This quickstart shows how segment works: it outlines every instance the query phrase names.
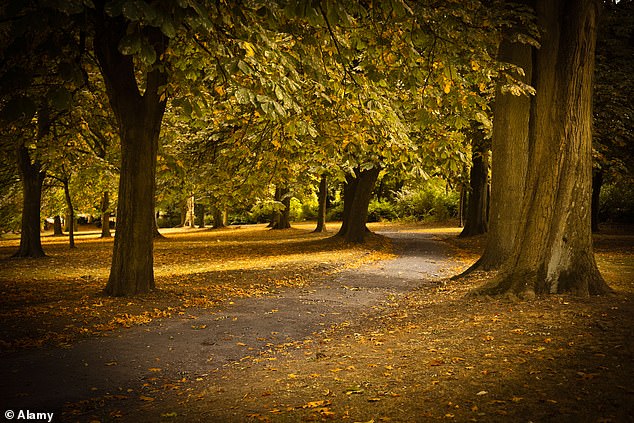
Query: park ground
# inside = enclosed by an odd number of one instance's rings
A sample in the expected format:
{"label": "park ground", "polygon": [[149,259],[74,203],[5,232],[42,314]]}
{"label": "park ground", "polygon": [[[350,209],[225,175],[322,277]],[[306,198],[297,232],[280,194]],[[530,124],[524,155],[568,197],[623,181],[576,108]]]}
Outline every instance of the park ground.
{"label": "park ground", "polygon": [[[372,237],[367,246],[350,246],[323,234],[313,234],[309,224],[296,224],[292,230],[270,231],[260,225],[218,230],[170,230],[155,245],[155,268],[158,291],[140,298],[109,298],[100,294],[107,279],[112,240],[96,239],[96,232],[79,232],[76,249],[68,250],[66,238],[44,237],[47,259],[10,259],[18,240],[0,240],[0,334],[3,409],[55,410],[56,421],[116,422],[139,421],[302,421],[397,422],[424,421],[625,422],[634,420],[634,233],[622,228],[609,228],[594,238],[597,263],[615,294],[587,299],[558,294],[524,302],[513,298],[470,297],[466,295],[491,274],[477,274],[465,279],[449,280],[476,260],[485,238],[457,239],[458,227],[376,223],[372,229],[384,235]],[[65,374],[81,383],[62,384]],[[20,382],[32,378],[38,383]]]}

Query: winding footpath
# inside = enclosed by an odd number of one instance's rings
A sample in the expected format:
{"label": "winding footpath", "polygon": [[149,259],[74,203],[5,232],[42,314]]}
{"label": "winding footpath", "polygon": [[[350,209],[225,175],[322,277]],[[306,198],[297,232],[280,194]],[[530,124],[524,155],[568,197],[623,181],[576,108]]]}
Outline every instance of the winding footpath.
{"label": "winding footpath", "polygon": [[432,280],[448,276],[447,271],[453,264],[449,247],[428,233],[384,232],[394,243],[398,257],[339,272],[305,288],[284,288],[270,296],[237,300],[219,311],[190,310],[184,316],[156,321],[146,325],[120,331],[110,336],[85,339],[66,349],[54,347],[3,354],[0,375],[2,383],[2,410],[29,410],[33,412],[52,412],[59,415],[64,404],[111,394],[124,393],[141,385],[160,369],[161,376],[176,379],[207,374],[247,355],[254,355],[271,345],[304,340],[314,334],[339,323],[358,321],[374,305],[394,295],[399,295],[429,284]]}

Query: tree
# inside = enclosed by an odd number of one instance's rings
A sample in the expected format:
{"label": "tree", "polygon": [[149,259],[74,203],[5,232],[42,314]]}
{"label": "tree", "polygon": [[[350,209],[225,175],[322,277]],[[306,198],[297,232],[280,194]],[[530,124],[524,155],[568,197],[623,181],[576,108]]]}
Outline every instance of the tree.
{"label": "tree", "polygon": [[516,235],[522,221],[521,206],[528,160],[528,126],[531,102],[529,86],[532,76],[532,46],[519,41],[514,33],[505,33],[498,50],[498,60],[511,65],[513,73],[509,77],[511,81],[502,78],[497,86],[493,111],[492,150],[491,195],[487,242],[482,257],[466,271],[498,269],[509,257],[513,249]]}
{"label": "tree", "polygon": [[489,163],[490,155],[487,144],[485,146],[484,134],[481,129],[475,128],[471,131],[472,137],[472,165],[470,171],[470,185],[466,217],[463,230],[459,236],[464,237],[478,235],[486,233],[488,229],[489,179]]}
{"label": "tree", "polygon": [[[540,49],[535,52],[532,82],[536,92],[532,100],[528,124],[529,142],[526,182],[521,204],[521,218],[512,250],[499,275],[479,291],[493,294],[510,293],[529,298],[539,294],[570,292],[581,295],[607,293],[609,289],[598,271],[592,250],[590,222],[591,172],[591,105],[597,18],[600,6],[598,1],[538,0],[536,6],[537,22],[543,29]],[[527,117],[524,113],[517,118]]]}
{"label": "tree", "polygon": [[[158,148],[158,138],[166,103],[165,87],[167,83],[167,75],[164,69],[165,64],[161,59],[167,48],[169,39],[157,26],[141,26],[141,21],[145,16],[139,12],[128,9],[118,11],[106,8],[105,1],[96,2],[93,16],[95,28],[94,41],[94,50],[101,68],[111,106],[117,120],[121,145],[121,160],[117,215],[117,224],[110,275],[105,290],[107,294],[115,296],[133,295],[147,292],[154,288],[153,257],[153,230],[156,160]],[[119,48],[136,42],[144,50],[145,66],[139,66],[132,55],[121,52]],[[138,19],[138,32],[128,35],[129,22],[126,17],[131,20]],[[137,72],[142,72],[144,86],[140,87],[137,80]],[[136,52],[133,44],[127,53]]]}
{"label": "tree", "polygon": [[326,223],[327,206],[328,194],[328,177],[326,173],[321,175],[319,187],[318,192],[318,202],[317,223],[314,232],[319,233],[323,233],[327,232]]}
{"label": "tree", "polygon": [[380,170],[378,166],[372,166],[369,168],[357,168],[354,173],[347,175],[344,187],[344,208],[342,225],[337,235],[343,237],[346,241],[351,242],[360,243],[364,241],[366,233],[369,232],[366,226],[369,204],[374,187],[379,175]]}

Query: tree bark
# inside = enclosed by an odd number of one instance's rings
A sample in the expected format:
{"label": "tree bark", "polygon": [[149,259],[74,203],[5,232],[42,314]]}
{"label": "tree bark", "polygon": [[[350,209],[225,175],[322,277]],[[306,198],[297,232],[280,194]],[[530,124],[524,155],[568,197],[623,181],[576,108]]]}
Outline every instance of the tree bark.
{"label": "tree bark", "polygon": [[377,166],[372,168],[364,170],[358,170],[355,175],[348,175],[346,178],[346,184],[344,187],[344,220],[338,235],[343,236],[347,242],[360,243],[364,242],[366,233],[370,230],[366,227],[369,203],[371,199],[373,190],[379,175],[380,170]]}
{"label": "tree bark", "polygon": [[53,229],[53,235],[56,236],[63,236],[63,232],[62,227],[61,218],[59,215],[55,215],[57,216],[54,216]]}
{"label": "tree bark", "polygon": [[75,248],[75,241],[74,237],[75,227],[75,217],[73,205],[69,187],[69,178],[62,180],[64,191],[66,204],[67,206],[67,214],[69,223],[68,227],[69,239],[69,248]]}
{"label": "tree bark", "polygon": [[100,206],[101,216],[101,238],[111,238],[110,223],[110,215],[109,206],[110,208],[109,191],[104,191],[102,195],[101,208]]}
{"label": "tree bark", "polygon": [[213,209],[213,227],[214,229],[218,229],[222,228],[226,226],[226,213],[223,207],[222,207],[217,204],[216,204]]}
{"label": "tree bark", "polygon": [[487,149],[481,145],[483,140],[474,143],[474,148],[470,173],[470,191],[468,197],[468,202],[466,218],[464,227],[459,237],[466,237],[480,235],[486,233],[488,228],[488,217],[487,213],[488,199],[489,171],[489,153]]}
{"label": "tree bark", "polygon": [[511,254],[497,278],[479,291],[490,294],[511,293],[528,299],[538,294],[569,292],[579,295],[603,294],[610,291],[597,269],[593,253],[590,216],[592,167],[591,156],[591,104],[597,17],[600,2],[593,0],[539,0],[536,8],[539,25],[544,28],[540,49],[536,52],[533,83],[537,93],[532,102],[529,126],[529,163],[521,212],[521,222]]}
{"label": "tree bark", "polygon": [[204,228],[205,226],[205,208],[204,204],[199,204],[198,207],[199,214],[198,221],[198,227],[200,228]]}
{"label": "tree bark", "polygon": [[158,219],[158,213],[154,213],[153,225],[152,231],[153,235],[153,239],[163,239],[166,237],[161,234],[159,230]]}
{"label": "tree bark", "polygon": [[195,228],[195,198],[193,194],[187,198],[185,205],[185,220],[183,225],[184,227]]}
{"label": "tree bark", "polygon": [[[111,269],[105,292],[113,296],[125,296],[146,293],[155,287],[153,268],[153,227],[155,223],[154,208],[156,162],[159,134],[166,103],[165,94],[159,91],[167,84],[167,76],[158,63],[143,75],[145,83],[143,92],[138,88],[133,57],[122,55],[118,49],[121,38],[126,34],[127,22],[121,17],[111,17],[104,11],[104,1],[96,2],[94,49],[101,68],[110,102],[118,123],[121,142],[121,159],[117,221]],[[157,28],[145,27],[144,32],[159,58],[166,49],[168,40]]]}
{"label": "tree bark", "polygon": [[593,170],[592,185],[591,213],[591,224],[592,232],[599,232],[599,223],[600,201],[600,194],[603,183],[603,169],[597,169]]}
{"label": "tree bark", "polygon": [[20,243],[18,251],[12,257],[30,257],[37,258],[46,256],[41,244],[40,223],[41,195],[43,182],[46,176],[46,172],[42,168],[41,164],[37,160],[32,161],[27,146],[21,145],[18,151],[18,163],[23,189],[23,199]]}
{"label": "tree bark", "polygon": [[318,194],[318,204],[317,223],[316,228],[314,232],[319,233],[323,233],[327,232],[326,223],[326,213],[327,209],[326,207],[328,192],[328,184],[327,175],[323,174],[321,178],[320,183]]}
{"label": "tree bark", "polygon": [[[516,235],[521,223],[521,206],[528,163],[528,150],[529,122],[531,99],[525,95],[518,96],[502,91],[502,83],[499,83],[496,92],[495,102],[493,106],[492,157],[490,205],[487,240],[484,252],[480,259],[464,273],[476,270],[498,270],[512,253]],[[498,52],[498,60],[520,66],[524,71],[524,76],[517,79],[527,84],[531,84],[533,53],[529,45],[514,43],[505,37],[501,42]]]}

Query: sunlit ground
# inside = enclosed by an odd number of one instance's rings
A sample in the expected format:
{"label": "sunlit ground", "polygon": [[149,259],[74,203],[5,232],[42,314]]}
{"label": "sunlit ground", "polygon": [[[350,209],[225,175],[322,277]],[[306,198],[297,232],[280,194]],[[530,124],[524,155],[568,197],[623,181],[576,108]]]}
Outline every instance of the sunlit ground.
{"label": "sunlit ground", "polygon": [[326,234],[313,234],[314,223],[298,223],[288,230],[278,231],[268,229],[265,225],[248,225],[217,230],[207,229],[162,229],[165,239],[157,240],[154,245],[156,291],[146,296],[130,299],[105,298],[101,293],[107,282],[114,239],[100,239],[98,230],[78,231],[76,238],[76,249],[69,249],[67,238],[44,234],[42,241],[47,257],[40,259],[10,259],[11,254],[18,248],[19,239],[0,240],[0,316],[4,321],[0,334],[0,343],[6,348],[70,342],[79,335],[93,334],[139,323],[145,323],[156,317],[168,317],[189,307],[216,307],[235,298],[267,294],[284,286],[302,286],[314,279],[345,267],[357,266],[365,262],[390,257],[389,243],[376,239],[363,246],[345,244],[341,240],[332,238],[339,225],[329,225],[330,232]]}

